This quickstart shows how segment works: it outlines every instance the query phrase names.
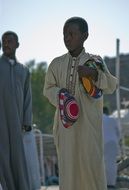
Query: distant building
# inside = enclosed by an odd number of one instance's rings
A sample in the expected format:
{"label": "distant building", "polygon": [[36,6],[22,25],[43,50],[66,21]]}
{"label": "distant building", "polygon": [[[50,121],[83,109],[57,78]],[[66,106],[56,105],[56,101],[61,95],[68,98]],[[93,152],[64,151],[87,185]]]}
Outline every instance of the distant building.
{"label": "distant building", "polygon": [[[125,86],[123,87],[129,88],[129,73],[128,75],[129,71],[129,54],[120,54],[120,86]],[[105,57],[104,60],[108,67],[110,71],[113,75],[116,75],[116,58],[114,57]],[[104,97],[104,101],[109,105],[110,109],[110,111],[112,111],[116,109],[116,93],[115,93],[111,95],[105,95]],[[129,101],[129,91],[120,90],[121,103],[122,102],[124,98],[125,101]],[[125,105],[121,105],[122,109],[124,106]]]}

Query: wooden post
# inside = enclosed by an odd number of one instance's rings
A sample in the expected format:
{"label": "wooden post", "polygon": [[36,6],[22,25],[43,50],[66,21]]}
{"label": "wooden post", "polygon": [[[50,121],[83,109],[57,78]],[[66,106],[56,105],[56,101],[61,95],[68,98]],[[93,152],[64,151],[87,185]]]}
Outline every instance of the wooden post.
{"label": "wooden post", "polygon": [[121,108],[120,104],[121,106],[120,93],[120,40],[118,39],[116,39],[116,76],[118,80],[118,87],[116,91],[116,102],[118,117],[118,122],[119,128],[121,131],[121,139],[122,137],[121,146],[121,153],[122,155],[120,156],[124,157],[125,155],[125,148],[124,144],[125,146],[124,139],[124,134],[122,129],[121,120],[121,116],[120,112]]}

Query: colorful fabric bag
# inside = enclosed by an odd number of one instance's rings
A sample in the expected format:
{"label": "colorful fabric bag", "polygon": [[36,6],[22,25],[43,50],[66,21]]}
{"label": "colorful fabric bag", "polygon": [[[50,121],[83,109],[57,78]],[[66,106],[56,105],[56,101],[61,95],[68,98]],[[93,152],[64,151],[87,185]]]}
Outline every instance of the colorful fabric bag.
{"label": "colorful fabric bag", "polygon": [[79,116],[79,107],[74,97],[71,95],[69,93],[66,89],[61,89],[59,93],[59,107],[61,120],[62,122],[64,127],[67,128],[71,127],[77,120]]}

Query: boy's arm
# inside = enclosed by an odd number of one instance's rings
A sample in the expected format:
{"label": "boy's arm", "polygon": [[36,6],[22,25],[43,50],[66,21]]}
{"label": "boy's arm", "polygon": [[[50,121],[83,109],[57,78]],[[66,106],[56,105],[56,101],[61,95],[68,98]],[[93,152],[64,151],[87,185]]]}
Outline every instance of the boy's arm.
{"label": "boy's arm", "polygon": [[89,65],[87,64],[83,65],[79,65],[78,68],[78,73],[80,78],[85,77],[90,77],[92,80],[95,86],[103,91],[104,95],[106,93],[108,94],[113,93],[116,88],[118,82],[116,78],[110,73],[106,65],[100,56],[91,55],[91,59],[89,60],[90,62],[86,61],[91,64]]}
{"label": "boy's arm", "polygon": [[53,69],[52,64],[49,65],[51,66],[49,66],[46,74],[44,87],[43,92],[44,96],[46,96],[50,102],[52,104],[56,107],[58,105],[58,101],[57,96],[60,89],[57,85],[57,83],[55,73]]}
{"label": "boy's arm", "polygon": [[24,89],[24,99],[23,114],[23,126],[32,126],[32,98],[31,85],[30,74],[28,69],[27,68],[27,73]]}
{"label": "boy's arm", "polygon": [[116,90],[118,82],[117,78],[110,73],[105,63],[103,61],[104,70],[99,69],[97,70],[98,72],[98,78],[96,82],[95,81],[95,85],[99,88],[102,89],[104,94],[110,94],[114,92]]}

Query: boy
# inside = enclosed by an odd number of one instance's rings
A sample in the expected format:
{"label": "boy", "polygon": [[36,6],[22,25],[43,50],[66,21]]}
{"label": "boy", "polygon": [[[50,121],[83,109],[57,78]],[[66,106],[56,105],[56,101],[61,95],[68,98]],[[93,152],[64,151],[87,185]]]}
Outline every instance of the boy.
{"label": "boy", "polygon": [[[68,50],[66,54],[56,58],[52,61],[48,69],[46,76],[44,88],[44,94],[49,100],[56,108],[53,131],[58,154],[59,164],[59,176],[60,190],[106,190],[106,183],[104,169],[103,149],[102,132],[102,118],[103,98],[102,93],[111,93],[115,90],[117,81],[116,78],[111,75],[100,57],[94,56],[86,53],[84,47],[84,43],[88,37],[88,25],[86,21],[82,18],[78,17],[72,17],[65,22],[63,30],[64,37],[64,41],[65,45]],[[77,120],[70,127],[66,128],[64,126],[64,122],[62,119],[62,112],[60,109],[60,94],[62,89],[67,91],[70,95],[74,97],[76,101],[79,108],[79,115]],[[86,84],[84,84],[82,79],[87,79]],[[62,109],[64,114],[66,112],[65,108]],[[74,113],[71,107],[70,113]],[[72,106],[75,107],[77,111],[77,106]],[[64,96],[66,94],[64,91]],[[67,119],[65,121],[67,124]],[[84,86],[87,88],[86,90]]]}

